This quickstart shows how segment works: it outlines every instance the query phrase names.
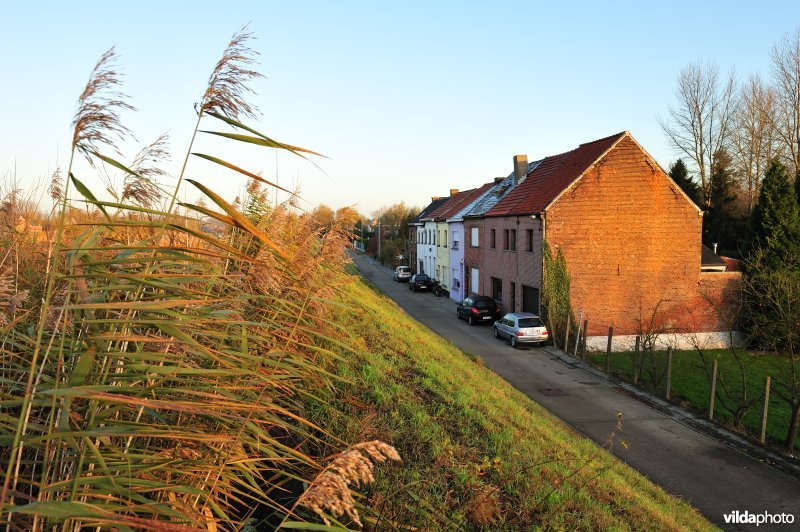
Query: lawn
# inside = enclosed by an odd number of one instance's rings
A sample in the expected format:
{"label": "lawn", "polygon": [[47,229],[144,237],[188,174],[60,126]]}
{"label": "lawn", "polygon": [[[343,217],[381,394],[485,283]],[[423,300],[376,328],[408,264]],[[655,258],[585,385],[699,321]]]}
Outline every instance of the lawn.
{"label": "lawn", "polygon": [[[349,443],[379,438],[395,446],[403,459],[402,466],[381,465],[376,472],[376,483],[364,490],[362,518],[369,528],[412,527],[427,530],[473,529],[509,530],[538,528],[596,530],[707,530],[715,528],[687,503],[670,495],[593,442],[582,437],[467,354],[410,318],[397,304],[356,279],[339,295],[340,310],[334,318],[358,348],[332,371],[343,381],[307,407],[311,418]],[[616,429],[609,425],[609,436]]]}
{"label": "lawn", "polygon": [[[718,360],[717,396],[714,415],[715,420],[730,427],[733,425],[734,417],[732,412],[740,401],[733,400],[742,397],[742,366],[746,374],[746,398],[754,402],[743,418],[744,430],[756,438],[760,435],[765,376],[772,376],[772,390],[768,412],[767,437],[770,442],[779,445],[785,440],[791,412],[788,404],[775,395],[776,376],[780,374],[782,360],[768,354],[744,353],[741,367],[729,350],[705,350],[703,360],[697,351],[677,351],[673,353],[672,370],[671,399],[699,413],[707,414],[710,394],[710,377],[713,358]],[[663,396],[665,388],[664,377],[667,353],[662,350],[647,356],[643,363],[644,370],[639,386]],[[632,381],[633,369],[633,354],[629,352],[611,353],[610,364],[612,373]],[[605,353],[587,353],[587,359],[599,367],[605,367]],[[795,448],[800,449],[800,441]]]}

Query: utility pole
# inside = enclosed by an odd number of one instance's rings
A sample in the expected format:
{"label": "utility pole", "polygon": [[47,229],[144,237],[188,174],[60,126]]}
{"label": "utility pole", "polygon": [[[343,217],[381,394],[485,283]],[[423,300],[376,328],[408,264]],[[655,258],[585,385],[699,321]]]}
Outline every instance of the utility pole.
{"label": "utility pole", "polygon": [[380,264],[381,260],[381,219],[379,215],[378,222],[378,261]]}

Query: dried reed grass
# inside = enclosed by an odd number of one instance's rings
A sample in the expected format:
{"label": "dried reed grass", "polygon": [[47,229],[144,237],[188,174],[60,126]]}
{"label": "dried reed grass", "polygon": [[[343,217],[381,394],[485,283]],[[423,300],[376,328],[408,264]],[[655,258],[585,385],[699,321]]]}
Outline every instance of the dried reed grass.
{"label": "dried reed grass", "polygon": [[329,514],[337,518],[347,515],[358,527],[363,526],[356,508],[356,504],[349,487],[350,485],[363,486],[374,482],[374,464],[388,460],[400,461],[401,459],[395,448],[379,440],[374,440],[353,445],[336,457],[316,478],[298,500],[297,504],[310,509],[322,518],[326,525],[330,526]]}
{"label": "dried reed grass", "polygon": [[72,122],[73,130],[72,147],[84,154],[90,164],[94,164],[91,154],[98,151],[100,145],[106,145],[117,151],[117,141],[126,139],[131,133],[129,129],[121,123],[119,111],[136,109],[125,101],[128,96],[114,89],[121,83],[121,76],[115,69],[115,64],[118,59],[114,46],[102,55],[96,64],[84,89],[78,100],[78,106]]}
{"label": "dried reed grass", "polygon": [[218,62],[209,79],[208,85],[199,105],[199,115],[211,111],[235,120],[242,116],[253,118],[259,113],[258,108],[254,105],[249,103],[244,97],[249,93],[256,93],[247,84],[252,80],[264,76],[258,72],[247,67],[256,63],[255,56],[259,54],[246,45],[249,40],[253,39],[253,35],[245,26],[233,35],[222,57]]}

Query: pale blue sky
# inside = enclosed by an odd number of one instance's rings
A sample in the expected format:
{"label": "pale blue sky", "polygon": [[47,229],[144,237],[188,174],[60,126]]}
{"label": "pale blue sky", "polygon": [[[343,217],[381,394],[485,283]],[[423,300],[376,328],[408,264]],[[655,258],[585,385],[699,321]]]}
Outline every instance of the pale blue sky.
{"label": "pale blue sky", "polygon": [[[665,168],[675,159],[656,122],[672,101],[676,75],[690,61],[715,60],[724,72],[734,66],[740,77],[769,73],[769,50],[778,37],[800,25],[800,1],[777,2],[356,2],[149,2],[3,2],[0,6],[0,51],[4,73],[0,87],[3,115],[0,131],[0,176],[15,173],[24,185],[46,179],[58,163],[66,167],[71,134],[69,126],[77,98],[98,56],[112,45],[118,46],[126,91],[139,111],[122,117],[143,144],[170,129],[174,158],[168,169],[177,174],[195,119],[193,107],[231,34],[247,21],[259,39],[252,44],[261,53],[259,69],[268,77],[253,85],[258,94],[250,99],[264,112],[255,127],[282,141],[318,150],[332,159],[318,161],[328,175],[285,154],[277,157],[280,184],[300,182],[302,194],[312,205],[323,201],[336,208],[353,203],[365,213],[400,200],[421,205],[453,188],[467,189],[511,172],[513,154],[526,153],[531,159],[572,149],[582,143],[627,129]],[[197,146],[274,179],[276,155],[205,140]],[[244,179],[199,160],[191,162],[189,174],[232,199],[242,188]],[[104,187],[81,165],[75,171],[98,191]],[[129,144],[123,152],[131,158],[139,147]]]}

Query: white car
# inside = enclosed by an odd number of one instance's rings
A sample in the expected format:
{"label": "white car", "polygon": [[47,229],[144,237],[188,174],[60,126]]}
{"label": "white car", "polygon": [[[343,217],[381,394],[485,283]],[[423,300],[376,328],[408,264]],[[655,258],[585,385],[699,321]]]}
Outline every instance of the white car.
{"label": "white car", "polygon": [[412,276],[411,268],[407,266],[400,266],[396,268],[393,277],[394,282],[405,282],[409,281]]}
{"label": "white car", "polygon": [[545,325],[537,315],[525,312],[518,313],[509,313],[504,316],[493,324],[493,330],[496,338],[508,338],[513,348],[522,343],[536,343],[542,347],[549,338],[549,333]]}

